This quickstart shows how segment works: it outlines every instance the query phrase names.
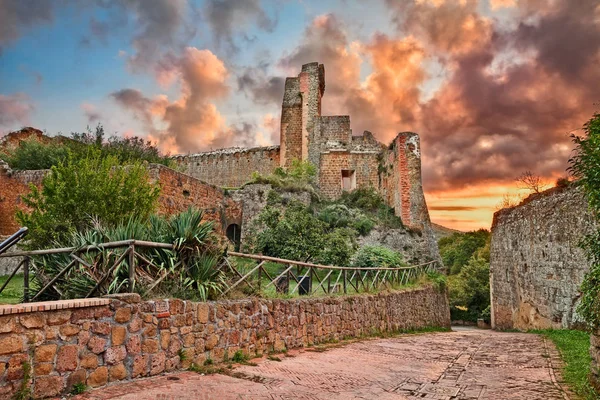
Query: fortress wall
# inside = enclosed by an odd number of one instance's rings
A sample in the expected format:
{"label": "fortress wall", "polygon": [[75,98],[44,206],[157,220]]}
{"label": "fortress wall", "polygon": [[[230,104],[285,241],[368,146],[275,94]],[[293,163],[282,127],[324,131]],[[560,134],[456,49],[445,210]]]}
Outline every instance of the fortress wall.
{"label": "fortress wall", "polygon": [[320,161],[319,187],[322,194],[326,197],[332,199],[338,198],[342,193],[342,179],[341,170],[355,170],[356,188],[367,187],[372,187],[377,188],[378,184],[378,177],[377,166],[378,168],[377,154],[369,153],[353,153],[346,151],[329,151],[321,154]]}
{"label": "fortress wall", "polygon": [[0,235],[9,235],[15,232],[19,229],[19,225],[15,219],[15,214],[18,209],[22,210],[26,209],[22,201],[22,197],[30,192],[30,183],[40,187],[43,178],[48,172],[48,170],[18,171],[12,171],[7,164],[0,160]]}
{"label": "fortress wall", "polygon": [[495,212],[492,228],[490,263],[490,272],[492,315],[492,325],[499,329],[571,328],[580,321],[575,311],[580,295],[579,289],[585,273],[589,270],[589,264],[579,244],[581,238],[595,227],[593,216],[588,210],[587,202],[582,192],[576,187],[550,189],[519,206]]}
{"label": "fortress wall", "polygon": [[222,232],[229,223],[241,223],[241,205],[226,197],[223,189],[207,183],[159,164],[151,164],[148,169],[151,180],[159,183],[161,187],[158,210],[159,214],[166,215],[172,215],[183,211],[192,206],[200,208],[204,210],[206,220],[214,221],[217,232]]}
{"label": "fortress wall", "polygon": [[251,179],[252,173],[256,171],[264,175],[272,173],[275,168],[279,167],[280,163],[280,146],[270,146],[248,149],[226,149],[192,155],[178,156],[174,158],[177,163],[182,166],[186,174],[192,177],[220,187],[239,187],[246,183]]}

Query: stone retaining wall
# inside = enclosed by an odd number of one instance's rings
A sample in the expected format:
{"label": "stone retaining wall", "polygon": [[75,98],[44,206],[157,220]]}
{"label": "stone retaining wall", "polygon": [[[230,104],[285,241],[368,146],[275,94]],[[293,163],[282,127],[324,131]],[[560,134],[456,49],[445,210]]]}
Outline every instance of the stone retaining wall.
{"label": "stone retaining wall", "polygon": [[600,331],[594,331],[590,336],[590,353],[592,360],[591,359],[590,378],[590,382],[595,389],[600,393]]}
{"label": "stone retaining wall", "polygon": [[21,385],[26,361],[31,365],[31,390],[36,399],[69,392],[75,383],[83,382],[89,387],[101,387],[111,382],[158,374],[188,367],[193,363],[202,365],[208,357],[217,362],[232,357],[238,349],[249,355],[305,346],[337,339],[360,336],[378,331],[384,332],[433,326],[450,327],[450,317],[446,294],[431,287],[383,294],[340,297],[291,299],[250,299],[201,303],[180,300],[140,301],[139,295],[122,295],[109,298],[40,303],[16,306],[0,306],[0,398],[10,398]]}
{"label": "stone retaining wall", "polygon": [[583,193],[579,187],[573,185],[566,188],[555,188],[529,198],[519,206],[495,212],[491,231],[490,278],[492,326],[498,329],[553,329],[575,328],[583,322],[576,312],[581,294],[580,286],[590,265],[580,244],[581,239],[596,228],[596,224]]}

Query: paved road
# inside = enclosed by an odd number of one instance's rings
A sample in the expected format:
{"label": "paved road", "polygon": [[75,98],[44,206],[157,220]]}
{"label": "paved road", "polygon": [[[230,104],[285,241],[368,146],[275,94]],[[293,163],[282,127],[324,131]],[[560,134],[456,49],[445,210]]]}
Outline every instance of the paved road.
{"label": "paved road", "polygon": [[556,369],[560,363],[555,348],[540,336],[521,333],[504,333],[476,330],[458,330],[454,332],[399,336],[392,338],[356,342],[322,352],[308,351],[294,352],[280,361],[260,360],[257,366],[241,366],[234,369],[235,376],[217,375],[205,376],[190,372],[139,380],[86,393],[77,399],[102,400],[112,399],[125,400],[278,399],[435,399],[444,400],[507,399],[548,400],[569,398],[557,382]]}

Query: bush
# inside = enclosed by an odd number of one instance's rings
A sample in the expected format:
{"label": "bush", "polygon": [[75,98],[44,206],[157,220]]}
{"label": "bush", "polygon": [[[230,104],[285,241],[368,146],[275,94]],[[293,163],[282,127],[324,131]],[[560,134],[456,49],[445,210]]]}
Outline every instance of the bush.
{"label": "bush", "polygon": [[351,192],[343,192],[339,202],[346,205],[349,207],[369,211],[378,211],[381,207],[386,205],[383,199],[375,189],[371,187],[359,188]]}
{"label": "bush", "polygon": [[21,142],[14,150],[7,152],[1,156],[14,170],[26,170],[49,169],[53,166],[58,166],[61,162],[65,162],[69,155],[74,160],[86,158],[91,150],[98,150],[101,158],[114,157],[122,165],[136,163],[144,161],[161,164],[174,168],[177,164],[167,156],[162,155],[155,145],[138,137],[124,138],[113,136],[104,141],[104,128],[99,124],[93,134],[90,130],[84,133],[71,133],[72,138],[55,139],[49,143],[42,143],[34,138]]}
{"label": "bush", "polygon": [[[600,114],[596,114],[584,125],[585,137],[572,136],[573,140],[577,147],[575,155],[569,161],[570,165],[569,170],[578,181],[577,184],[584,188],[583,189],[596,220],[600,219],[600,170],[598,166],[600,162]],[[592,265],[581,286],[582,295],[580,304],[577,311],[594,330],[600,327],[600,228],[588,236],[582,241],[582,246],[585,250]]]}
{"label": "bush", "polygon": [[276,257],[301,261],[311,261],[320,263],[344,266],[348,265],[349,259],[354,251],[355,243],[355,235],[353,231],[347,228],[330,228],[328,224],[318,218],[311,209],[298,202],[291,202],[283,209],[275,205],[267,206],[261,213],[251,228],[252,233],[246,246],[250,251]]}
{"label": "bush", "polygon": [[384,267],[399,267],[405,265],[401,254],[384,246],[368,245],[360,248],[352,259],[351,265],[355,267],[375,268]]}
{"label": "bush", "polygon": [[7,153],[2,156],[12,169],[19,170],[26,170],[49,169],[53,166],[55,166],[62,162],[67,158],[69,151],[68,147],[62,144],[57,144],[53,143],[47,144],[42,143],[32,137],[31,139],[22,141],[21,144],[12,151]]}
{"label": "bush", "polygon": [[251,180],[246,184],[257,184],[255,183],[269,184],[276,188],[280,188],[290,190],[303,190],[311,193],[316,196],[315,186],[316,176],[316,168],[308,161],[303,161],[295,159],[289,168],[277,167],[272,174],[264,176],[257,172],[253,172]]}
{"label": "bush", "polygon": [[453,320],[466,320],[475,322],[490,304],[489,271],[489,252],[483,250],[473,255],[469,261],[462,269],[459,274],[450,276],[448,283],[449,291],[449,300],[451,308],[451,316]]}
{"label": "bush", "polygon": [[[136,247],[135,251],[155,265],[138,262],[138,280],[135,290],[144,295],[148,286],[153,286],[158,276],[167,276],[155,290],[173,296],[204,300],[214,298],[223,288],[223,275],[218,268],[223,259],[225,248],[220,237],[215,234],[212,222],[202,221],[203,215],[201,210],[191,208],[183,212],[169,217],[155,216],[145,219],[133,218],[110,227],[95,223],[90,228],[80,232],[74,232],[61,243],[62,246],[79,248],[110,242],[132,239],[174,244],[175,250]],[[113,265],[126,249],[117,248],[95,251],[80,252],[79,256],[91,266],[80,265],[73,268],[56,282],[51,290],[42,295],[44,300],[85,297]],[[43,255],[32,259],[33,286],[39,288],[63,270],[72,260],[68,254]],[[128,289],[129,278],[128,274],[129,262],[127,256],[99,287],[97,295],[123,292]]]}
{"label": "bush", "polygon": [[69,156],[65,161],[53,166],[50,173],[43,180],[41,190],[31,184],[31,192],[23,197],[23,202],[31,211],[17,211],[17,219],[20,224],[29,228],[27,244],[29,248],[38,248],[49,247],[62,242],[75,231],[85,231],[93,218],[105,226],[113,226],[134,217],[144,219],[154,211],[159,193],[159,186],[149,183],[146,169],[138,162],[122,168],[116,157],[110,156],[102,158],[98,150],[91,150],[86,158],[76,159]]}
{"label": "bush", "polygon": [[[489,230],[481,229],[477,231],[462,233],[457,232],[447,237],[441,238],[438,242],[441,257],[444,264],[449,270],[452,275],[460,273],[461,269],[468,263],[472,256],[489,242],[491,236]],[[489,245],[488,250],[489,253]]]}

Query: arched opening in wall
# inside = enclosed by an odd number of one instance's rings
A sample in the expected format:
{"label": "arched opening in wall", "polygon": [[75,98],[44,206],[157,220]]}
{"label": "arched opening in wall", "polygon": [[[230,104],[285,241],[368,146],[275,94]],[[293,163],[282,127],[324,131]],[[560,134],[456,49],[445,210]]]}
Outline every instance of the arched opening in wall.
{"label": "arched opening in wall", "polygon": [[241,239],[241,230],[239,225],[237,224],[231,224],[227,227],[226,231],[226,235],[229,240],[234,246],[235,251],[239,251],[240,247]]}

